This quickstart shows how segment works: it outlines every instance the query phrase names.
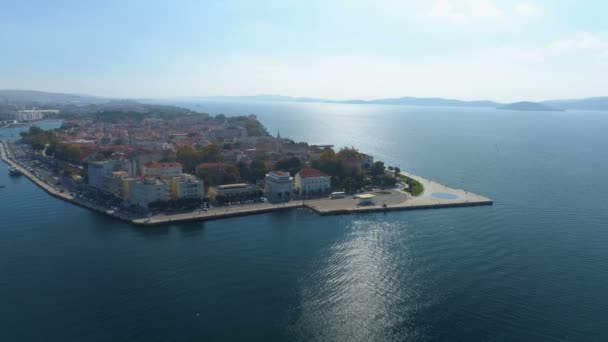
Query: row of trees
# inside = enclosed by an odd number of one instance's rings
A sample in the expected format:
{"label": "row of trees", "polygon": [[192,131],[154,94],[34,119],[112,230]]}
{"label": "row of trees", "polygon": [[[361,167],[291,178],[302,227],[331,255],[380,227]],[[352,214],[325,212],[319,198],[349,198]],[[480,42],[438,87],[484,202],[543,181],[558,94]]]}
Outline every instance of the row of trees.
{"label": "row of trees", "polygon": [[[316,168],[330,175],[333,188],[350,192],[370,186],[391,186],[396,184],[397,180],[394,176],[386,173],[386,168],[384,162],[378,161],[368,167],[359,165],[362,158],[362,154],[354,148],[342,148],[337,154],[330,148],[326,148],[318,159],[312,161],[312,167]],[[389,167],[396,173],[400,172],[399,168]]]}
{"label": "row of trees", "polygon": [[58,139],[53,131],[45,131],[38,127],[33,126],[26,132],[22,132],[21,136],[24,142],[29,144],[36,150],[42,150],[46,149],[46,154],[51,155],[58,159],[66,161],[73,161],[78,162],[82,156],[83,152],[79,146],[71,144],[64,143]]}
{"label": "row of trees", "polygon": [[[228,184],[242,182],[255,183],[258,181],[263,179],[268,171],[264,161],[257,159],[250,163],[240,162],[235,165],[228,164],[209,168],[202,168],[196,171],[197,177],[204,180],[205,184],[213,186],[213,185]],[[219,167],[219,170],[214,169]]]}
{"label": "row of trees", "polygon": [[288,158],[279,160],[275,165],[275,170],[284,171],[284,172],[288,172],[292,175],[290,176],[295,176],[296,173],[304,166],[302,162],[299,158],[295,157],[291,157],[293,158]]}
{"label": "row of trees", "polygon": [[221,151],[220,147],[214,144],[212,144],[199,149],[197,149],[190,145],[184,146],[179,147],[176,154],[176,161],[182,164],[184,171],[190,173],[194,173],[198,164],[209,162],[220,162],[222,158]]}

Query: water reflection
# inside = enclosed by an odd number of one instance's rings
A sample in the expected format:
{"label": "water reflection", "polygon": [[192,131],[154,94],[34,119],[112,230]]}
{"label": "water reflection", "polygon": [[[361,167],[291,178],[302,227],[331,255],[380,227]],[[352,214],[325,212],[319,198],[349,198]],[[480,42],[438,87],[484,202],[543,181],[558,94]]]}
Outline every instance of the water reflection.
{"label": "water reflection", "polygon": [[418,281],[420,272],[424,272],[424,265],[415,265],[404,234],[408,224],[382,221],[378,215],[378,219],[365,219],[353,221],[348,235],[329,249],[324,264],[314,268],[319,271],[302,280],[302,286],[300,314],[290,331],[297,339],[325,341],[331,340],[366,341],[381,341],[406,340],[419,337],[424,331],[424,325],[412,324],[417,310],[427,305],[421,295],[423,285]]}

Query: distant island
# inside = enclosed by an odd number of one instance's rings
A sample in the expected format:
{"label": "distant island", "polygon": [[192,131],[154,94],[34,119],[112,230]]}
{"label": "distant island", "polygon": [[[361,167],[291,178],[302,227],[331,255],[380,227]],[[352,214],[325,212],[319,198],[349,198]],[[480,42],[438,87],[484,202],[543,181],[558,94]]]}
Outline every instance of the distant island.
{"label": "distant island", "polygon": [[466,107],[489,108],[530,111],[550,111],[575,110],[608,111],[608,96],[579,99],[561,99],[532,102],[525,101],[508,104],[487,100],[468,101],[435,97],[423,98],[413,97],[386,98],[366,100],[357,99],[343,100],[332,100],[320,98],[304,97],[295,97],[280,95],[226,96],[197,96],[162,98],[148,98],[126,99],[103,97],[79,94],[68,94],[26,90],[0,90],[0,112],[16,109],[14,105],[21,106],[25,103],[30,107],[44,108],[58,104],[63,105],[82,106],[92,104],[105,104],[119,100],[123,103],[127,100],[136,101],[142,104],[166,104],[173,103],[213,101],[254,101],[277,102],[321,103],[356,104],[362,105],[371,104],[440,107]]}
{"label": "distant island", "polygon": [[527,111],[563,111],[565,110],[552,107],[540,103],[521,101],[523,102],[518,102],[497,107],[497,109],[502,110]]}

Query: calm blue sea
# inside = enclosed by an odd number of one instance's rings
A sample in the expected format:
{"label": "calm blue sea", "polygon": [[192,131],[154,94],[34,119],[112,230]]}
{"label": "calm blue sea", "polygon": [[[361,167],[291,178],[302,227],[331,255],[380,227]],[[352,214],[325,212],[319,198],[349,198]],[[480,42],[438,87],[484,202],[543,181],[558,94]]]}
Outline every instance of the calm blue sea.
{"label": "calm blue sea", "polygon": [[462,187],[494,199],[495,206],[343,216],[320,217],[305,210],[155,228],[135,228],[49,197],[25,178],[9,178],[4,163],[0,170],[0,225],[0,341],[507,341],[602,341],[608,334],[608,113],[592,112],[525,113],[484,109],[329,104],[200,102],[181,104],[201,111],[231,115],[255,113],[270,132],[296,140],[355,147],[401,168],[455,187]]}

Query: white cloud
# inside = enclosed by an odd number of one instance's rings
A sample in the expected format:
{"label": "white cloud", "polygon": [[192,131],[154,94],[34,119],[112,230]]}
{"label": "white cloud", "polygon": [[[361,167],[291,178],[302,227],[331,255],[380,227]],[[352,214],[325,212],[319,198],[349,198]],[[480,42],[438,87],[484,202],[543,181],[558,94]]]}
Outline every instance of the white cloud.
{"label": "white cloud", "polygon": [[603,49],[608,48],[608,42],[603,39],[600,35],[594,33],[586,32],[578,32],[555,42],[550,46],[550,50],[557,53],[566,52],[578,51],[585,50],[599,50]]}
{"label": "white cloud", "polygon": [[455,8],[450,0],[438,0],[433,5],[429,14],[431,17],[446,18],[451,22],[457,24],[463,24],[467,21],[466,17],[464,13],[459,11]]}
{"label": "white cloud", "polygon": [[535,16],[541,14],[542,10],[539,6],[531,3],[519,3],[515,5],[515,12],[520,15],[523,16]]}
{"label": "white cloud", "polygon": [[540,63],[545,61],[545,54],[542,50],[536,49],[512,49],[511,52],[514,59],[525,62],[536,63]]}
{"label": "white cloud", "polygon": [[468,0],[467,2],[471,15],[475,17],[501,17],[504,15],[504,11],[500,8],[493,2],[489,0]]}
{"label": "white cloud", "polygon": [[498,18],[504,16],[504,11],[494,2],[490,0],[436,0],[433,4],[429,13],[430,17],[442,18],[446,19],[452,23],[457,24],[464,24],[469,22],[474,18]]}

